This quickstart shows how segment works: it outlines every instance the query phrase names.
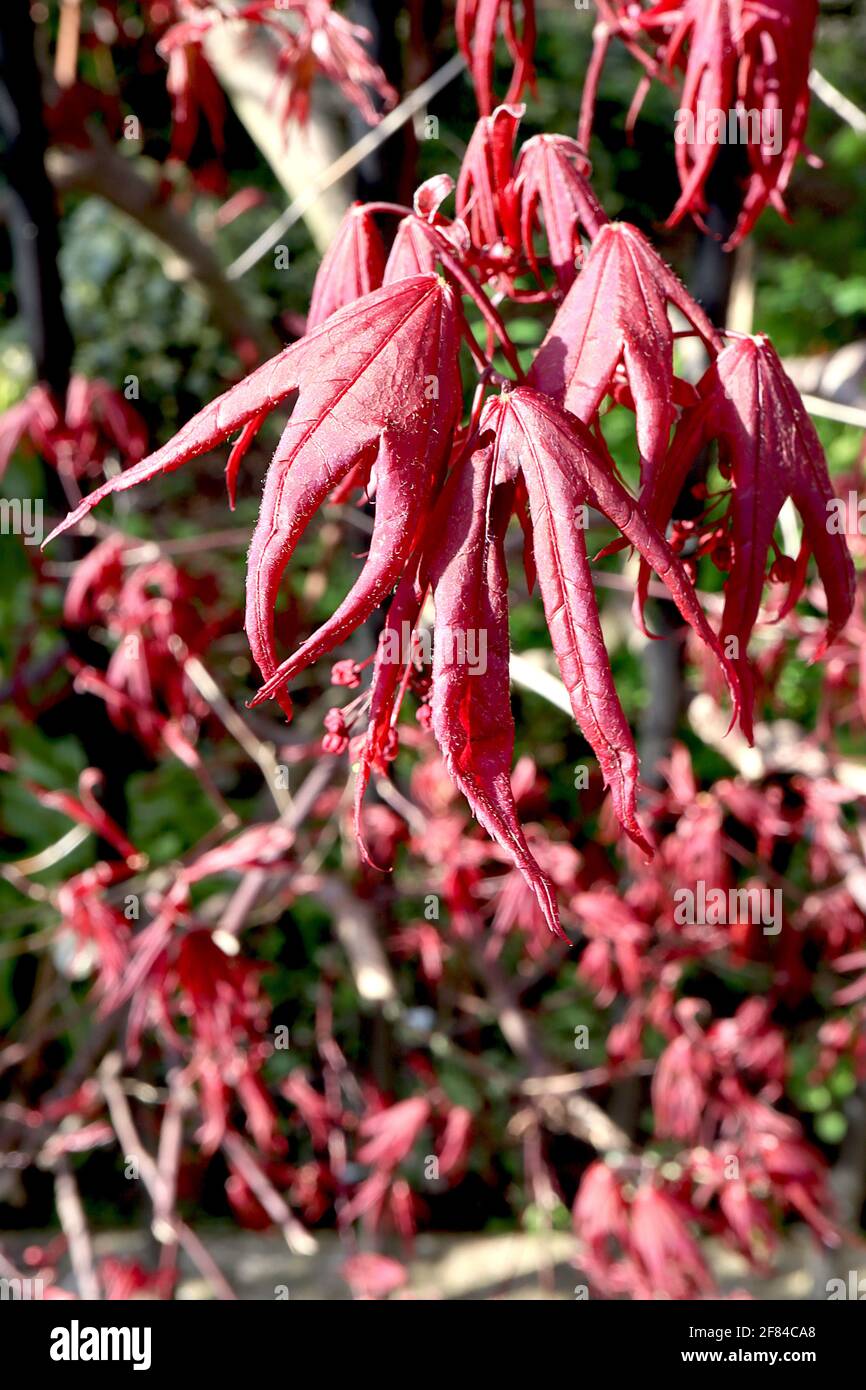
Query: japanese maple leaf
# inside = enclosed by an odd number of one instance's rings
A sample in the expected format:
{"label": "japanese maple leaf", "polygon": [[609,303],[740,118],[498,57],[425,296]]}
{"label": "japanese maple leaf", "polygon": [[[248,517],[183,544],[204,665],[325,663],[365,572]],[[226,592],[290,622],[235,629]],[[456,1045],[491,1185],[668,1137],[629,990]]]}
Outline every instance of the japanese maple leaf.
{"label": "japanese maple leaf", "polygon": [[388,284],[411,275],[435,272],[439,264],[440,242],[436,230],[413,213],[405,217],[398,226],[383,275],[383,283]]}
{"label": "japanese maple leaf", "polygon": [[168,29],[156,47],[169,64],[166,85],[172,104],[172,157],[182,163],[186,163],[192,150],[199,127],[200,112],[205,115],[214,149],[220,154],[224,149],[225,100],[218,82],[201,49],[201,41],[214,20],[203,16],[181,22]]}
{"label": "japanese maple leaf", "polygon": [[187,154],[195,135],[198,107],[204,108],[216,140],[222,136],[222,94],[200,48],[210,31],[224,23],[242,23],[267,29],[276,41],[275,63],[279,82],[284,86],[280,115],[282,120],[294,119],[304,125],[309,115],[312,85],[319,73],[337,84],[370,125],[381,119],[368,93],[373,90],[388,109],[398,98],[381,68],[371,59],[364,46],[372,41],[370,31],[334,11],[329,0],[253,0],[228,12],[214,5],[199,6],[182,3],[176,7],[187,18],[168,29],[157,46],[169,62],[169,88],[174,102],[176,139]]}
{"label": "japanese maple leaf", "polygon": [[[682,614],[723,664],[738,708],[737,680],[704,616],[680,562],[642,510],[613,475],[586,428],[547,397],[520,386],[487,403],[478,426],[479,445],[469,461],[450,480],[441,504],[448,520],[430,568],[436,610],[432,702],[434,731],[450,770],[485,829],[509,853],[534,892],[551,929],[561,934],[554,890],[530,854],[519,825],[509,776],[514,737],[508,694],[508,640],[503,539],[518,473],[527,487],[538,580],[555,654],[577,721],[595,752],[620,822],[637,844],[652,853],[635,814],[639,758],[616,692],[602,632],[581,523],[583,508],[593,506],[606,515],[663,579]],[[476,629],[487,634],[487,669],[473,672],[460,657],[455,635]]]}
{"label": "japanese maple leaf", "polygon": [[534,0],[522,0],[522,25],[519,29],[516,21],[514,0],[457,0],[456,25],[458,44],[470,70],[479,110],[482,116],[490,115],[496,103],[493,88],[494,65],[497,34],[500,27],[514,67],[505,102],[518,101],[525,86],[534,84],[533,56],[536,34]]}
{"label": "japanese maple leaf", "polygon": [[500,276],[503,289],[513,298],[536,299],[549,297],[552,292],[539,293],[515,289],[514,277],[529,268],[543,285],[536,245],[540,212],[559,291],[567,290],[575,278],[577,261],[581,253],[581,230],[592,239],[607,219],[588,182],[589,162],[577,142],[561,135],[540,135],[526,142],[515,165],[514,146],[523,106],[500,106],[478,121],[464,156],[457,188],[456,202],[458,215],[468,226],[476,261],[487,276]]}
{"label": "japanese maple leaf", "polygon": [[359,1124],[359,1136],[364,1140],[357,1152],[358,1162],[373,1167],[391,1169],[401,1163],[410,1152],[431,1116],[431,1104],[422,1096],[401,1101],[366,1116]]}
{"label": "japanese maple leaf", "polygon": [[[454,181],[448,175],[436,175],[422,183],[414,194],[412,210],[399,223],[386,264],[383,279],[385,284],[416,274],[434,272],[445,261],[458,268],[470,257],[470,235],[462,220],[450,222],[439,213],[440,204],[454,191]],[[479,290],[480,297],[486,300]]]}
{"label": "japanese maple leaf", "polygon": [[581,521],[583,507],[592,506],[608,518],[664,582],[682,615],[722,664],[738,712],[739,696],[737,677],[706,620],[682,565],[645,513],[614,476],[589,432],[573,417],[538,392],[519,387],[499,399],[497,436],[500,459],[520,468],[527,486],[538,580],[554,648],[575,716],[597,755],[621,823],[638,844],[647,845],[635,815],[637,758],[628,726],[617,697],[597,611]]}
{"label": "japanese maple leaf", "polygon": [[29,438],[40,452],[53,457],[53,439],[62,427],[61,415],[51,389],[45,384],[39,383],[30,389],[24,398],[0,414],[0,478],[4,475],[10,460],[22,441]]}
{"label": "japanese maple leaf", "polygon": [[[430,179],[415,192],[415,209],[401,221],[385,269],[383,283],[387,285],[416,273],[428,273],[441,269],[459,294],[467,294],[488,327],[490,343],[497,342],[506,360],[519,380],[523,375],[517,352],[500,315],[469,266],[473,261],[481,261],[482,279],[487,272],[482,258],[476,257],[472,251],[468,229],[460,218],[450,222],[437,213],[438,203],[453,187],[448,177]],[[490,364],[476,344],[463,313],[462,303],[458,298],[457,303],[463,331],[476,364],[483,372]]]}
{"label": "japanese maple leaf", "polygon": [[516,182],[520,205],[521,241],[533,270],[539,274],[534,235],[539,211],[542,215],[552,265],[559,288],[563,293],[569,289],[575,278],[577,261],[581,254],[580,232],[584,231],[591,241],[608,220],[588,182],[589,164],[584,151],[577,142],[563,135],[543,134],[528,140],[521,150],[516,173]]}
{"label": "japanese maple leaf", "polygon": [[[503,542],[509,516],[510,489],[495,489],[496,447],[493,441],[469,454],[450,482],[442,503],[442,535],[429,567],[436,612],[433,663],[432,710],[433,729],[451,775],[469,803],[483,828],[511,855],[536,897],[550,929],[562,937],[554,888],[532,856],[519,823],[510,779],[514,746],[514,723],[510,705],[508,603],[508,581]],[[486,660],[483,675],[474,671],[461,656],[457,636],[474,630],[486,635]]]}
{"label": "japanese maple leaf", "polygon": [[762,139],[749,141],[747,149],[752,172],[748,183],[741,215],[729,245],[737,245],[751,230],[768,202],[787,218],[784,197],[797,158],[803,151],[810,104],[809,78],[818,10],[817,0],[743,0],[743,52],[738,75],[738,99],[744,111],[768,112],[779,125],[780,139],[772,125],[762,131]]}
{"label": "japanese maple leaf", "polygon": [[76,953],[87,970],[95,969],[98,975],[97,993],[102,997],[118,987],[128,961],[130,924],[120,911],[105,900],[106,889],[127,878],[130,872],[129,864],[100,862],[69,878],[57,890],[56,904],[62,920],[62,930],[71,934],[76,946]]}
{"label": "japanese maple leaf", "polygon": [[252,869],[274,872],[285,866],[287,853],[294,842],[294,833],[278,821],[247,827],[232,839],[204,853],[196,860],[182,869],[176,883],[188,887],[211,875],[223,874],[230,871],[241,872]]}
{"label": "japanese maple leaf", "polygon": [[[679,21],[666,2],[649,9],[644,21],[651,26],[656,18],[676,23],[665,54],[666,67],[685,66],[682,107],[696,118],[702,105],[704,111],[721,110],[726,118],[731,110],[760,113],[760,131],[747,131],[746,149],[751,170],[743,206],[730,246],[736,245],[750,230],[769,201],[784,215],[783,195],[796,158],[802,147],[809,106],[808,74],[818,9],[817,0],[687,0],[679,9]],[[691,212],[701,224],[708,205],[704,188],[721,146],[711,127],[701,133],[696,122],[694,139],[677,141],[676,158],[682,193],[668,223],[674,225]]]}
{"label": "japanese maple leaf", "polygon": [[457,185],[456,202],[458,216],[466,222],[474,249],[491,263],[491,269],[514,270],[520,250],[519,200],[514,179],[513,157],[515,139],[524,107],[501,105],[491,114],[479,120],[467,147]]}
{"label": "japanese maple leaf", "polygon": [[[329,0],[256,0],[240,8],[239,18],[264,25],[277,35],[280,46],[277,62],[278,73],[287,81],[282,113],[285,119],[294,118],[303,124],[308,119],[312,84],[318,72],[340,87],[347,99],[371,126],[379,121],[380,115],[371,101],[368,91],[374,91],[387,109],[395,104],[398,96],[381,69],[370,57],[364,46],[373,42],[371,32],[334,11]],[[296,30],[286,26],[285,19],[289,13],[299,22]]]}
{"label": "japanese maple leaf", "polygon": [[673,369],[673,332],[668,315],[668,304],[675,306],[710,348],[721,346],[721,340],[710,322],[675,275],[640,232],[628,223],[609,223],[601,227],[579,275],[562,304],[535,359],[528,380],[588,424],[594,421],[604,398],[614,389],[618,367],[622,365],[633,398],[643,477],[652,475],[663,460],[676,414],[675,401],[678,388]]}
{"label": "japanese maple leaf", "polygon": [[[738,17],[733,11],[740,8],[740,0],[704,0],[686,0],[664,57],[669,68],[680,62],[687,63],[681,99],[682,109],[695,116],[701,104],[706,110],[722,110],[726,116],[733,98],[738,56],[734,28]],[[676,140],[675,156],[682,193],[669,221],[673,226],[690,211],[706,211],[706,203],[702,192],[718,152],[718,142],[699,138],[709,132],[699,132],[696,127],[693,139]],[[650,26],[656,17],[666,17],[672,6],[664,0],[661,6],[652,7],[644,21]]]}
{"label": "japanese maple leaf", "polygon": [[646,1285],[649,1289],[663,1291],[669,1298],[686,1299],[700,1296],[711,1297],[717,1291],[700,1249],[689,1230],[681,1210],[673,1197],[649,1180],[639,1185],[632,1201],[629,1248],[645,1275]]}
{"label": "japanese maple leaf", "polygon": [[127,542],[121,535],[113,535],[100,542],[77,564],[64,595],[63,620],[66,625],[84,627],[105,619],[115,607],[118,594],[123,585],[124,575],[123,557]]}
{"label": "japanese maple leaf", "polygon": [[803,584],[806,553],[813,552],[827,598],[828,626],[814,659],[821,657],[850,617],[856,597],[853,563],[844,536],[830,532],[828,504],[835,498],[821,445],[801,398],[766,336],[744,337],[731,340],[711,366],[700,385],[700,403],[684,417],[662,472],[643,492],[642,499],[651,515],[661,522],[683,484],[697,452],[711,439],[719,440],[721,468],[732,481],[727,519],[731,558],[721,632],[722,639],[736,638],[735,656],[746,696],[751,686],[746,650],[758,614],[776,524],[784,502],[790,497],[804,520],[804,553],[794,573],[792,601]]}
{"label": "japanese maple leaf", "polygon": [[[218,445],[292,397],[295,407],[269,467],[258,521],[248,556],[246,628],[250,649],[266,681],[254,703],[275,695],[288,715],[292,706],[282,691],[295,674],[338,643],[363,622],[397,582],[411,552],[450,438],[461,399],[458,363],[458,315],[453,290],[435,275],[422,275],[385,286],[339,311],[198,413],[167,445],[91,493],[51,534],[55,536],[79,520],[104,498],[177,467]],[[316,510],[357,464],[376,471],[377,509],[368,557],[357,582],[329,619],[280,667],[275,652],[273,611],[283,575],[295,548]]]}
{"label": "japanese maple leaf", "polygon": [[[121,829],[98,802],[95,793],[102,785],[104,778],[102,771],[91,767],[81,773],[78,780],[78,795],[65,790],[52,790],[25,779],[22,784],[47,808],[63,814],[91,831],[109,844],[133,868],[140,868],[145,860],[127,838]],[[0,768],[10,772],[13,768],[12,760],[0,755]]]}
{"label": "japanese maple leaf", "polygon": [[394,734],[394,724],[405,679],[404,665],[389,658],[393,642],[399,651],[405,629],[413,632],[417,626],[426,588],[413,568],[405,574],[397,588],[388,609],[383,630],[378,643],[370,690],[370,700],[366,735],[359,755],[354,794],[354,814],[356,836],[364,862],[373,863],[367,848],[362,823],[362,803],[374,767],[384,771]]}
{"label": "japanese maple leaf", "polygon": [[17,447],[27,438],[43,459],[59,471],[77,477],[100,466],[111,451],[135,462],[142,458],[147,446],[147,432],[143,420],[119,392],[104,381],[88,379],[75,373],[70,380],[64,402],[60,402],[45,383],[37,383],[22,400],[0,415],[0,478]]}

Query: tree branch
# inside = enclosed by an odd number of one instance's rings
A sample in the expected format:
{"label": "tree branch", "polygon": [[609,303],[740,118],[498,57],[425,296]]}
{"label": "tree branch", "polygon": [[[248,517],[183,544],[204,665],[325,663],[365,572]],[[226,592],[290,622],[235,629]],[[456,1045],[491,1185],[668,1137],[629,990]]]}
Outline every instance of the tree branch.
{"label": "tree branch", "polygon": [[160,198],[155,188],[134,166],[132,161],[119,155],[107,141],[99,140],[95,147],[87,150],[55,149],[49,151],[45,161],[48,173],[58,192],[86,192],[99,196],[134,220],[175,254],[205,295],[213,322],[230,344],[245,339],[252,341],[264,357],[272,355],[281,345],[271,330],[251,317],[241,294],[228,280],[213,249],[204,242],[187,219]]}

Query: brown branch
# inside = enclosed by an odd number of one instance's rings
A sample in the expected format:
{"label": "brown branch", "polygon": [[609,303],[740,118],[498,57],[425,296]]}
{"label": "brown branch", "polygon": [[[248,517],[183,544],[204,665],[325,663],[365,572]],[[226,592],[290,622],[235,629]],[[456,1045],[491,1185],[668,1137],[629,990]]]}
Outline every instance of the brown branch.
{"label": "brown branch", "polygon": [[[516,993],[507,977],[495,960],[487,957],[482,949],[473,952],[473,964],[497,1015],[500,1028],[512,1052],[526,1063],[534,1077],[550,1077],[556,1072],[552,1064],[547,1058],[541,1039],[531,1018],[521,1007]],[[588,1144],[602,1154],[614,1151],[629,1152],[633,1146],[626,1133],[596,1104],[584,1095],[547,1093],[532,1097],[531,1105],[546,1127],[556,1132],[569,1134]]]}
{"label": "brown branch", "polygon": [[159,1213],[159,1224],[155,1223],[154,1236],[163,1243],[169,1238],[176,1239],[216,1294],[221,1300],[234,1300],[236,1295],[200,1239],[177,1215],[165,1216],[160,1209],[164,1199],[164,1189],[156,1162],[144,1146],[138,1134],[124,1090],[120,1080],[122,1061],[119,1053],[113,1052],[105,1057],[99,1071],[99,1079],[113,1127],[125,1154],[134,1156],[138,1161],[141,1179],[154,1207],[155,1218]]}
{"label": "brown branch", "polygon": [[198,283],[207,300],[213,322],[230,344],[246,339],[253,342],[264,357],[272,355],[281,345],[269,329],[251,317],[237,287],[229,282],[215,253],[201,238],[187,219],[179,214],[171,204],[161,199],[156,189],[136,168],[132,160],[122,157],[107,140],[99,140],[95,147],[85,150],[51,149],[46,158],[47,172],[58,193],[85,192],[97,195],[130,217],[171,250],[183,264],[188,275]]}
{"label": "brown branch", "polygon": [[233,1132],[227,1132],[221,1146],[226,1157],[253,1193],[269,1217],[280,1229],[288,1247],[293,1253],[308,1256],[316,1252],[318,1248],[316,1240],[295,1217],[282,1197],[273,1186],[251,1151],[239,1135]]}

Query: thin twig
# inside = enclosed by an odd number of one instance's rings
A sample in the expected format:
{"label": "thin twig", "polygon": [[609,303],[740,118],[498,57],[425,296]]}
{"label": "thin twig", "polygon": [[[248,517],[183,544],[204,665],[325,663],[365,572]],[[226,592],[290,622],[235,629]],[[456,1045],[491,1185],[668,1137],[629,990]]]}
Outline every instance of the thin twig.
{"label": "thin twig", "polygon": [[809,394],[803,394],[801,398],[807,410],[811,415],[831,420],[861,428],[866,428],[866,409],[856,407],[829,400]]}
{"label": "thin twig", "polygon": [[822,102],[859,134],[866,134],[866,114],[841,92],[819,71],[813,68],[809,76],[809,87]]}
{"label": "thin twig", "polygon": [[[252,869],[246,873],[232,895],[220,918],[217,931],[222,938],[237,936],[247,921],[269,879],[274,876],[260,869]],[[321,792],[325,790],[337,765],[336,760],[328,758],[323,760],[308,773],[291,804],[281,815],[280,823],[290,830],[295,830],[302,824]]]}
{"label": "thin twig", "polygon": [[55,1202],[59,1221],[68,1242],[71,1263],[81,1298],[92,1301],[100,1299],[100,1288],[95,1266],[92,1243],[77,1185],[67,1158],[59,1160],[55,1177]]}
{"label": "thin twig", "polygon": [[171,1090],[163,1112],[156,1161],[156,1187],[153,1197],[154,1220],[153,1225],[155,1234],[166,1248],[176,1243],[172,1225],[177,1193],[177,1180],[179,1169],[183,1135],[183,1116],[189,1100],[183,1093],[182,1085],[175,1072],[171,1078]]}
{"label": "thin twig", "polygon": [[87,839],[91,832],[85,825],[75,825],[55,842],[36,854],[17,861],[11,861],[6,867],[15,869],[18,873],[28,875],[40,872],[52,867],[70,855]]}
{"label": "thin twig", "polygon": [[[8,959],[23,954],[31,954],[49,946],[57,940],[57,925],[53,925],[39,932],[29,934],[12,941],[0,943],[0,960]],[[0,1053],[1,1058],[5,1053]]]}
{"label": "thin twig", "polygon": [[288,788],[282,788],[279,784],[279,765],[274,754],[273,746],[260,740],[227,699],[210,673],[196,656],[190,655],[184,661],[184,671],[200,694],[243,750],[258,766],[279,813],[282,817],[292,807],[292,798]]}
{"label": "thin twig", "polygon": [[79,49],[81,20],[81,0],[61,0],[59,24],[55,55],[54,78],[60,88],[71,88],[76,81]]}
{"label": "thin twig", "polygon": [[382,776],[375,780],[375,789],[380,798],[403,818],[415,836],[422,836],[426,833],[428,826],[427,816],[404,795],[388,777]]}
{"label": "thin twig", "polygon": [[[155,1209],[160,1198],[160,1181],[156,1163],[143,1144],[138,1134],[120,1078],[122,1063],[120,1053],[114,1052],[105,1057],[99,1071],[99,1079],[115,1132],[125,1153],[137,1159],[141,1178]],[[177,1240],[218,1297],[223,1300],[234,1300],[236,1295],[197,1235],[176,1215],[169,1219],[170,1235]],[[158,1239],[164,1239],[169,1232],[161,1224],[155,1232]]]}
{"label": "thin twig", "polygon": [[316,1252],[318,1245],[315,1239],[294,1216],[282,1196],[277,1192],[247,1146],[238,1134],[230,1132],[225,1135],[221,1146],[227,1159],[250,1189],[273,1222],[279,1226],[288,1247],[293,1253],[309,1256]]}

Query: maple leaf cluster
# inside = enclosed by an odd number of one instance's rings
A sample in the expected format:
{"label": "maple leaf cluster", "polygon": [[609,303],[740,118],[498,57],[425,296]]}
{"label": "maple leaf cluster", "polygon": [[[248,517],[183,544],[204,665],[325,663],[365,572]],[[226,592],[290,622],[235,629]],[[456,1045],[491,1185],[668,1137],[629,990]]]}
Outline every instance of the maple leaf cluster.
{"label": "maple leaf cluster", "polygon": [[[577,1192],[573,1215],[585,1267],[595,1288],[605,1295],[692,1297],[714,1293],[712,1279],[691,1233],[695,1225],[722,1237],[758,1270],[768,1270],[782,1220],[796,1213],[831,1248],[840,1244],[824,1157],[784,1105],[791,1072],[790,1038],[771,1020],[779,1007],[789,1015],[813,997],[817,981],[833,986],[834,1013],[815,1028],[809,1082],[820,1086],[841,1067],[863,1074],[863,980],[845,985],[844,975],[861,967],[864,920],[850,866],[853,844],[842,808],[855,797],[830,780],[775,774],[760,784],[737,778],[722,781],[700,797],[687,750],[676,745],[652,811],[662,843],[653,864],[622,894],[600,880],[572,901],[588,936],[577,970],[604,1009],[627,997],[627,1008],[608,1033],[606,1052],[614,1071],[642,1065],[649,1049],[656,1054],[651,1087],[655,1153],[624,1153],[586,1169]],[[687,974],[701,962],[709,972],[724,960],[731,968],[768,970],[768,990],[741,1003],[730,1017],[711,1019],[708,1002],[681,993]],[[749,894],[769,894],[773,863],[807,845],[813,889],[804,896],[786,879],[784,921],[777,930],[748,907]],[[676,916],[677,898],[698,889],[712,906],[689,925]],[[746,868],[748,888],[732,893]],[[665,1040],[660,1054],[653,1033]]]}
{"label": "maple leaf cluster", "polygon": [[[718,332],[640,230],[607,219],[591,188],[583,152],[563,136],[539,135],[514,154],[520,111],[503,106],[480,120],[467,152],[452,220],[440,211],[452,185],[444,176],[427,181],[402,215],[387,258],[373,208],[352,207],[316,279],[308,333],[200,412],[167,445],[91,493],[53,534],[74,524],[106,497],[173,470],[240,432],[227,468],[232,497],[242,457],[269,413],[288,404],[292,412],[271,462],[248,559],[246,633],[264,681],[252,704],[274,697],[291,718],[290,684],[299,673],[344,641],[393,593],[369,691],[368,730],[360,756],[358,811],[366,779],[394,757],[394,726],[414,654],[395,659],[388,633],[417,629],[428,594],[436,610],[429,717],[450,771],[486,830],[511,856],[531,884],[552,930],[560,931],[555,891],[529,850],[515,811],[510,779],[514,734],[509,698],[508,576],[504,540],[513,517],[524,529],[527,581],[538,584],[556,658],[577,721],[599,760],[620,823],[637,844],[652,852],[637,815],[638,763],[634,741],[617,695],[596,605],[583,521],[590,508],[607,518],[640,559],[639,611],[650,571],[658,574],[682,616],[725,671],[736,716],[750,732],[753,702],[747,645],[759,611],[771,552],[771,578],[789,581],[788,607],[804,588],[807,556],[814,553],[828,600],[824,650],[845,624],[854,603],[853,565],[844,540],[825,525],[832,488],[815,430],[769,341]],[[353,494],[377,503],[368,554],[356,582],[328,619],[283,660],[276,649],[273,615],[287,567],[313,516],[324,503]],[[679,555],[691,534],[664,533],[693,464],[708,441],[717,441],[724,487],[710,498],[688,571]],[[533,297],[556,306],[549,331],[525,374],[488,288],[519,301],[530,286]],[[632,411],[641,463],[640,501],[626,489],[608,450],[601,424],[609,407]],[[726,601],[720,635],[708,624],[693,583],[694,560],[707,552],[726,573]],[[676,373],[671,309],[678,312],[711,363],[697,389]],[[804,520],[803,548],[797,559],[781,556],[773,534],[781,507],[790,497]],[[468,419],[464,421],[460,342],[466,342],[480,375]],[[484,674],[470,669],[454,636],[483,631],[487,654]],[[468,325],[470,309],[481,315],[488,341],[480,346]]]}
{"label": "maple leaf cluster", "polygon": [[110,455],[134,462],[146,453],[148,436],[144,421],[121,393],[104,380],[89,380],[78,373],[71,377],[63,402],[45,383],[38,383],[18,402],[0,415],[0,478],[4,473],[14,452],[24,443],[29,443],[42,459],[71,481],[99,472]]}
{"label": "maple leaf cluster", "polygon": [[115,648],[104,674],[72,657],[69,663],[79,689],[103,698],[110,718],[119,729],[131,731],[152,754],[167,747],[189,765],[197,763],[194,744],[198,726],[209,710],[183,673],[186,658],[204,653],[233,620],[233,615],[212,616],[218,593],[212,577],[194,578],[163,557],[135,566],[125,564],[130,545],[115,533],[95,546],[78,566],[64,596],[63,619],[70,629],[102,629]]}
{"label": "maple leaf cluster", "polygon": [[580,122],[580,140],[589,147],[599,79],[612,38],[622,42],[644,71],[629,116],[629,126],[634,124],[652,80],[674,88],[682,78],[680,114],[692,121],[676,144],[676,159],[681,195],[668,221],[673,227],[689,214],[705,229],[708,210],[707,183],[727,136],[730,118],[754,124],[744,143],[749,167],[741,209],[727,249],[735,248],[750,231],[768,205],[787,218],[784,196],[798,157],[803,151],[810,100],[808,80],[818,8],[817,0],[637,0],[598,0],[599,21],[595,31],[595,48],[583,94]]}

